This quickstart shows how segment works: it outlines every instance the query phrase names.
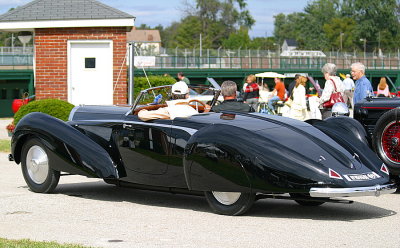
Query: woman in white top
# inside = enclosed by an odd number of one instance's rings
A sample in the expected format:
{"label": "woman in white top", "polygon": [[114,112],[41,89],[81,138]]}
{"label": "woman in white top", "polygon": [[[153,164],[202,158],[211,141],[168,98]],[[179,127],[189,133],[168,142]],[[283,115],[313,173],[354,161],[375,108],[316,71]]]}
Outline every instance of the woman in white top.
{"label": "woman in white top", "polygon": [[323,103],[329,100],[330,100],[331,95],[335,90],[335,85],[336,87],[336,92],[340,92],[343,96],[344,92],[344,88],[343,84],[341,80],[336,74],[337,68],[336,70],[336,65],[331,63],[326,63],[322,68],[322,72],[326,80],[325,84],[320,100],[322,119],[325,119],[331,116],[331,108],[324,108],[322,107]]}
{"label": "woman in white top", "polygon": [[293,98],[292,100],[290,112],[290,117],[296,119],[304,121],[307,117],[306,93],[305,87],[307,79],[303,76],[299,76],[296,80],[295,79],[296,83],[292,93]]}

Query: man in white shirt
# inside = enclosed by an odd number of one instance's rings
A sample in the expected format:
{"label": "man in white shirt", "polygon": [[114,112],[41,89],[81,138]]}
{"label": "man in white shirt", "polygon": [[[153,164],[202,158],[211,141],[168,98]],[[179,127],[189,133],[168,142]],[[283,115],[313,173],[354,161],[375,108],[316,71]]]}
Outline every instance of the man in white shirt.
{"label": "man in white shirt", "polygon": [[344,96],[343,94],[344,101],[347,105],[348,101],[350,101],[352,109],[354,109],[354,105],[353,98],[355,85],[353,80],[351,78],[349,74],[346,74],[346,78],[343,80],[344,90]]}
{"label": "man in white shirt", "polygon": [[[167,107],[161,108],[154,110],[149,111],[145,109],[139,111],[138,116],[140,120],[147,121],[157,119],[169,119],[173,120],[177,117],[189,117],[193,115],[199,113],[194,108],[188,105],[189,89],[186,83],[181,80],[173,85],[171,89],[172,93],[172,98],[175,100],[167,101]],[[209,106],[205,107],[209,110]]]}

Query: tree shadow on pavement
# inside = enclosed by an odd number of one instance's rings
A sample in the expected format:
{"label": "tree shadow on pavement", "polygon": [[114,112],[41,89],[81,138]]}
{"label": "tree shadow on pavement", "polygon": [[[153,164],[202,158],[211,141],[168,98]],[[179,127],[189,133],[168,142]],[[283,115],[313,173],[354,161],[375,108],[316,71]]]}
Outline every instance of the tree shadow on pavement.
{"label": "tree shadow on pavement", "polygon": [[[136,204],[170,208],[187,209],[202,212],[212,212],[204,197],[153,191],[119,187],[112,185],[106,184],[102,181],[88,182],[77,183],[59,184],[54,193],[94,200],[118,202],[130,202]],[[264,199],[256,202],[253,207],[244,215],[250,217],[287,218],[302,219],[323,220],[350,221],[381,218],[392,216],[398,214],[395,211],[356,201],[352,204],[326,203],[317,207],[311,207],[301,206],[291,200]]]}

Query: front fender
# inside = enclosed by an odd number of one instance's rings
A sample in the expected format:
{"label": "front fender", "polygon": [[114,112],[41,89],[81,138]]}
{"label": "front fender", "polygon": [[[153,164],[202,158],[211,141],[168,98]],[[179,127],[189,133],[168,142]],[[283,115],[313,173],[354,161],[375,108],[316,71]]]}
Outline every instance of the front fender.
{"label": "front fender", "polygon": [[184,166],[185,177],[189,189],[199,191],[218,191],[241,192],[251,192],[251,186],[246,172],[242,164],[246,159],[235,146],[234,135],[228,135],[232,129],[228,130],[220,125],[210,125],[196,132],[189,140],[185,151]]}
{"label": "front fender", "polygon": [[118,178],[118,173],[115,164],[105,149],[85,135],[67,123],[46,114],[34,112],[27,115],[21,119],[16,128],[12,140],[12,153],[16,163],[21,162],[21,152],[25,141],[32,137],[36,137],[42,140],[48,151],[50,166],[55,170],[92,177],[109,178]]}

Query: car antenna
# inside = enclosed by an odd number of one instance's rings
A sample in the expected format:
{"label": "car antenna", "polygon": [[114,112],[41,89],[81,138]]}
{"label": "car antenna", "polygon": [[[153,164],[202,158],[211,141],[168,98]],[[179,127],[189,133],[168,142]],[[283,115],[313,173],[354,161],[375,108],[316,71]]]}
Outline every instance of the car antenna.
{"label": "car antenna", "polygon": [[[145,76],[150,88],[152,88],[152,86],[150,82],[146,72],[142,63],[141,62],[141,66]],[[140,56],[139,55],[136,49],[132,49],[135,51],[136,55],[136,56]],[[155,97],[156,97],[155,93],[153,90],[152,92],[154,96]]]}

